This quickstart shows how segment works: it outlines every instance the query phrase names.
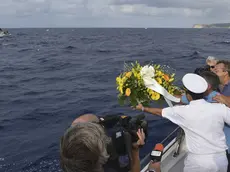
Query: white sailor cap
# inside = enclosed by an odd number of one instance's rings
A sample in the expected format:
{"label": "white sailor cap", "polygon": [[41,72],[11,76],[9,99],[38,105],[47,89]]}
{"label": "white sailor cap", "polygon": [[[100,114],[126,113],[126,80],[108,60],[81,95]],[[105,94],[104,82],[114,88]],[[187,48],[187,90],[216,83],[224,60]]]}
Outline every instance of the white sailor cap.
{"label": "white sailor cap", "polygon": [[196,74],[192,73],[189,73],[185,75],[184,76],[182,79],[183,85],[190,91],[197,94],[203,93],[207,90],[208,86],[208,84],[204,78]]}

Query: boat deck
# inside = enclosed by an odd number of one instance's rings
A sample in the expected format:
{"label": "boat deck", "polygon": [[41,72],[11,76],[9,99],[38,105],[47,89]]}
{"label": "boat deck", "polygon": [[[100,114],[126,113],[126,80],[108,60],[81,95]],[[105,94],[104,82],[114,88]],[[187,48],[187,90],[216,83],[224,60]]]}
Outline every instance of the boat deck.
{"label": "boat deck", "polygon": [[170,148],[170,149],[163,159],[162,163],[161,164],[161,171],[164,172],[183,172],[184,165],[184,161],[187,155],[187,153],[186,149],[182,148],[180,151],[180,154],[175,157],[174,158],[174,154],[177,148],[176,149],[176,144],[174,147]]}
{"label": "boat deck", "polygon": [[[179,133],[178,136],[173,139],[164,149],[164,153],[161,160],[161,172],[183,172],[184,165],[184,161],[187,155],[187,150],[183,132],[179,132],[183,130],[176,129],[178,130],[174,131]],[[150,161],[150,157],[148,154],[141,162],[142,169],[141,172],[145,172],[148,168],[148,165]]]}

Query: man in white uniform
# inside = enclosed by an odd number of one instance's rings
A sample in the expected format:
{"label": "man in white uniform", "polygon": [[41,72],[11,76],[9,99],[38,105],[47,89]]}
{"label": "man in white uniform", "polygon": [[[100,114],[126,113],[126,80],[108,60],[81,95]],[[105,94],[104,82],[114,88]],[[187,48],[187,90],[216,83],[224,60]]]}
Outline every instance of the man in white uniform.
{"label": "man in white uniform", "polygon": [[185,132],[185,137],[188,150],[188,154],[185,163],[184,172],[227,172],[228,161],[226,155],[226,150],[227,148],[225,135],[223,131],[224,123],[230,124],[230,109],[223,104],[215,103],[209,103],[203,99],[204,95],[202,94],[208,89],[208,85],[204,78],[198,75],[194,74],[186,74],[182,80],[183,84],[187,90],[186,96],[190,101],[190,105],[183,105],[165,108],[163,109],[143,107],[140,103],[136,108],[137,109],[157,115],[163,116],[181,127]]}

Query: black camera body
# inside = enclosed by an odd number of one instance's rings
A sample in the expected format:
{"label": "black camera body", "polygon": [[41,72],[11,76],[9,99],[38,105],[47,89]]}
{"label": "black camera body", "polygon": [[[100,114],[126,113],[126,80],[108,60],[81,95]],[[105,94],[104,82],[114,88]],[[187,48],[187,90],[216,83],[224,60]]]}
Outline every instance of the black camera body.
{"label": "black camera body", "polygon": [[148,123],[145,119],[145,115],[141,114],[134,117],[128,116],[110,115],[100,118],[100,124],[104,127],[108,134],[112,139],[111,145],[109,145],[109,149],[108,152],[112,155],[110,156],[117,157],[124,156],[128,155],[129,159],[129,163],[132,159],[132,144],[138,141],[137,131],[142,128],[145,134],[145,140],[148,136]]}
{"label": "black camera body", "polygon": [[[128,132],[131,137],[131,142],[133,143],[137,142],[138,138],[137,133],[136,135],[137,130],[142,128],[145,134],[146,138],[148,137],[148,123],[145,119],[145,115],[143,114],[141,114],[133,117],[129,116],[113,115],[109,115],[104,117],[100,117],[100,123],[105,129],[107,131],[109,130],[113,139],[113,141],[118,142],[115,140],[121,140],[121,138],[120,138],[123,134],[124,133]],[[122,143],[121,143],[118,145],[122,145]]]}

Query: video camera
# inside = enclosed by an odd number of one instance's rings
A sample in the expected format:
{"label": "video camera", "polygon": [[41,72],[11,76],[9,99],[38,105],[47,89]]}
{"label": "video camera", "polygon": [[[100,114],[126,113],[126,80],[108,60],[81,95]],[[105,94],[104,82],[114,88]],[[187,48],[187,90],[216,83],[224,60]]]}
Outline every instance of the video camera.
{"label": "video camera", "polygon": [[109,145],[112,147],[113,151],[107,151],[109,152],[113,152],[110,154],[115,154],[118,156],[123,156],[128,155],[129,159],[129,163],[131,159],[132,161],[132,154],[131,156],[132,148],[132,144],[138,141],[138,137],[136,133],[138,129],[142,128],[145,134],[145,140],[148,136],[148,123],[145,119],[145,115],[141,114],[134,117],[129,116],[109,115],[104,117],[100,117],[100,125],[102,125],[110,136],[111,136],[112,140],[112,145]]}

